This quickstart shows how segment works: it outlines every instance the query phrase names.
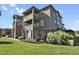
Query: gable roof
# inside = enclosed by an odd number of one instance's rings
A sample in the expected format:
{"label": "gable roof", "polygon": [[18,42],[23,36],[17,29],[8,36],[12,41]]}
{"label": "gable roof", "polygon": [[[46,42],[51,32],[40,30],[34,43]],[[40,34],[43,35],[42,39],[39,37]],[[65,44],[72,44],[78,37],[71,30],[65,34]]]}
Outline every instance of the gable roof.
{"label": "gable roof", "polygon": [[56,12],[57,12],[60,17],[62,18],[59,12],[60,11],[57,11],[50,3],[49,5],[39,10],[45,10],[49,8],[51,8]]}
{"label": "gable roof", "polygon": [[61,18],[62,18],[62,17],[59,12],[60,11],[56,11]]}
{"label": "gable roof", "polygon": [[14,15],[13,16],[14,19],[22,20],[22,17],[24,16]]}
{"label": "gable roof", "polygon": [[62,18],[59,12],[60,11],[57,11],[50,3],[49,5],[39,10],[39,9],[34,6],[33,6],[29,8],[25,11],[22,13],[25,15],[30,14],[28,13],[32,12],[33,7],[34,9],[34,10],[38,12],[42,10],[47,10],[45,9],[51,8],[56,12],[57,12],[60,17]]}
{"label": "gable roof", "polygon": [[49,5],[41,9],[41,10],[45,10],[51,7],[52,9],[56,11],[54,7],[50,4]]}
{"label": "gable roof", "polygon": [[31,7],[25,11],[24,10],[23,14],[27,14],[32,11],[33,7],[34,9],[34,10],[38,11],[40,10],[35,7],[33,6]]}

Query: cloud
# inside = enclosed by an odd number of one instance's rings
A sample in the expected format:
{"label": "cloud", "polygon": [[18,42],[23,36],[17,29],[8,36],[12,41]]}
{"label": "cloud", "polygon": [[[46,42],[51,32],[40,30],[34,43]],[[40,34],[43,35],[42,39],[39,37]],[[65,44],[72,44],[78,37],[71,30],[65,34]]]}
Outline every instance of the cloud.
{"label": "cloud", "polygon": [[63,10],[59,10],[60,13],[63,13]]}
{"label": "cloud", "polygon": [[11,6],[16,7],[16,4],[8,4]]}
{"label": "cloud", "polygon": [[21,14],[23,14],[21,13],[25,10],[24,9],[16,7],[17,8],[15,8],[18,13]]}
{"label": "cloud", "polygon": [[77,20],[76,23],[79,24],[79,20]]}
{"label": "cloud", "polygon": [[11,28],[12,30],[12,25],[11,25],[7,28]]}
{"label": "cloud", "polygon": [[7,7],[3,6],[2,5],[2,9],[7,11],[8,10]]}
{"label": "cloud", "polygon": [[16,6],[13,8],[12,9],[10,12],[12,15],[15,14],[23,15],[22,14],[22,12],[25,10],[22,8],[20,8]]}
{"label": "cloud", "polygon": [[9,25],[6,26],[1,28],[8,28],[12,29],[13,28],[12,25],[7,26]]}
{"label": "cloud", "polygon": [[21,13],[25,10],[22,8],[17,7],[17,5],[15,4],[8,4],[13,8],[12,11],[9,13],[14,14],[15,13],[16,15],[16,12],[21,15],[23,14]]}
{"label": "cloud", "polygon": [[14,10],[13,9],[10,13],[13,15],[14,14]]}
{"label": "cloud", "polygon": [[10,12],[13,13],[13,10]]}

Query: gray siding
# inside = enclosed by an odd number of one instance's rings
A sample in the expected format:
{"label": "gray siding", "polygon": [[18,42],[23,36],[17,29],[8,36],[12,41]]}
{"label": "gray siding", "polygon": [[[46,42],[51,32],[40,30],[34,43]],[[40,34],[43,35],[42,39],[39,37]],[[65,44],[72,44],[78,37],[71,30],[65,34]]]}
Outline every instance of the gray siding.
{"label": "gray siding", "polygon": [[51,28],[56,30],[58,26],[60,29],[62,25],[61,17],[55,12],[57,11],[55,11],[51,8],[50,8],[51,20]]}
{"label": "gray siding", "polygon": [[43,15],[41,15],[41,20],[44,20],[44,25],[42,29],[46,29],[50,28],[50,9],[49,9],[42,11],[43,13]]}
{"label": "gray siding", "polygon": [[56,28],[56,18],[55,9],[54,11],[51,7],[50,9],[50,13],[51,17],[51,27],[54,31]]}

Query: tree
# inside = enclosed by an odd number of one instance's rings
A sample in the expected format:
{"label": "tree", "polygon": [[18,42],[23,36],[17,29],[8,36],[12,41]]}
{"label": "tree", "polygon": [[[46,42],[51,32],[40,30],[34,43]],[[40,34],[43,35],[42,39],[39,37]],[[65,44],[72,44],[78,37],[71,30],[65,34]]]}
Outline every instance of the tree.
{"label": "tree", "polygon": [[2,29],[0,27],[0,38],[2,34]]}
{"label": "tree", "polygon": [[3,29],[2,30],[2,35],[3,37],[7,35],[10,35],[11,33],[11,29],[7,28]]}
{"label": "tree", "polygon": [[1,10],[0,12],[0,17],[1,15]]}
{"label": "tree", "polygon": [[6,33],[5,29],[2,29],[1,35],[4,37],[6,34]]}
{"label": "tree", "polygon": [[75,36],[75,31],[74,31],[70,29],[69,30],[65,30],[65,32]]}

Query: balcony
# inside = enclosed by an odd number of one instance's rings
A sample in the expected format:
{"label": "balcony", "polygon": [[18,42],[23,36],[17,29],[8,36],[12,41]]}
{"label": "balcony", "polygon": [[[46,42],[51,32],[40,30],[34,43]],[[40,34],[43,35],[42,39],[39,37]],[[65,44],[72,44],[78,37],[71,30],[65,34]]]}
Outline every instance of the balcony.
{"label": "balcony", "polygon": [[31,13],[27,15],[22,19],[24,19],[23,22],[27,21],[31,19],[33,19],[33,14]]}
{"label": "balcony", "polygon": [[[31,19],[33,19],[33,14],[32,13],[28,15],[27,14],[24,18],[24,21],[23,22],[27,21]],[[37,19],[41,16],[38,14],[34,13],[34,19],[35,19],[39,20]]]}
{"label": "balcony", "polygon": [[26,25],[25,28],[24,26],[25,30],[33,30],[33,28],[32,24],[28,24],[30,25]]}

